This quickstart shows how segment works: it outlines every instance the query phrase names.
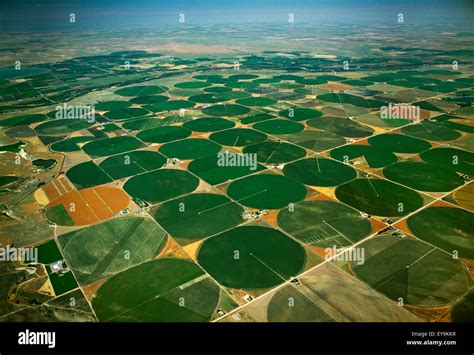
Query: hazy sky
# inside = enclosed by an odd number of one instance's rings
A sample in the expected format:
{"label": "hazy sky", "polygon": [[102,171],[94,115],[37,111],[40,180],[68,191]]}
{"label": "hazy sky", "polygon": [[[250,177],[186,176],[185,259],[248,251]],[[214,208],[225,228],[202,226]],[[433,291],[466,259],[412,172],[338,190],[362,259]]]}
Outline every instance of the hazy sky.
{"label": "hazy sky", "polygon": [[330,20],[340,18],[352,17],[361,21],[365,19],[373,21],[384,16],[390,16],[403,11],[407,19],[421,17],[435,21],[441,17],[453,16],[474,17],[474,0],[305,0],[174,0],[170,1],[162,0],[0,0],[0,28],[5,29],[12,27],[20,27],[39,22],[49,21],[51,25],[55,23],[67,22],[67,16],[72,12],[76,14],[79,23],[94,24],[100,22],[113,24],[115,20],[121,21],[125,18],[131,22],[148,23],[153,16],[162,23],[175,22],[178,14],[184,12],[188,23],[220,23],[284,21],[290,12],[294,12],[297,21],[309,21],[316,19]]}

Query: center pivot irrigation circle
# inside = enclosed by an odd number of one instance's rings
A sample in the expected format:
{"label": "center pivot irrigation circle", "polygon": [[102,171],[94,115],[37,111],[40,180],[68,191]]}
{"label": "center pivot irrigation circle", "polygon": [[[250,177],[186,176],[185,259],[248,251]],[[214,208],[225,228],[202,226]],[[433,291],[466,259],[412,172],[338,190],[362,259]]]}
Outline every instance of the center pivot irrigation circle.
{"label": "center pivot irrigation circle", "polygon": [[377,179],[360,178],[351,181],[336,188],[336,197],[341,201],[361,211],[378,216],[403,216],[420,208],[423,204],[423,198],[415,191],[385,180]]}
{"label": "center pivot irrigation circle", "polygon": [[268,288],[282,283],[301,272],[306,260],[305,250],[301,245],[277,230],[269,228],[253,226],[238,227],[206,240],[200,248],[198,255],[198,261],[210,274],[214,278],[224,286],[239,289],[249,289]]}
{"label": "center pivot irrigation circle", "polygon": [[245,206],[262,209],[277,209],[287,207],[290,203],[294,203],[302,200],[306,197],[307,193],[306,189],[304,185],[285,176],[270,174],[260,174],[242,178],[231,183],[227,191],[228,196]]}

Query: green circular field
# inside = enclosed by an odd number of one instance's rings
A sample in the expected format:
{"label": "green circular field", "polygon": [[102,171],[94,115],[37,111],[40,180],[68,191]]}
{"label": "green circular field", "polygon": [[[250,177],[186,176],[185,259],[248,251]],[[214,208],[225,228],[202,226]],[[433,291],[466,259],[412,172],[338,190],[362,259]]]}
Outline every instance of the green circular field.
{"label": "green circular field", "polygon": [[310,119],[307,122],[308,125],[314,128],[320,129],[332,132],[339,135],[346,137],[354,138],[358,138],[370,136],[373,132],[372,129],[357,122],[353,121],[349,119],[334,117],[328,118],[330,117]]}
{"label": "green circular field", "polygon": [[111,120],[119,120],[130,119],[138,117],[146,116],[150,113],[148,110],[141,108],[135,108],[131,107],[133,108],[127,108],[119,109],[108,111],[103,116]]}
{"label": "green circular field", "polygon": [[170,98],[168,96],[160,95],[155,95],[151,96],[141,96],[133,98],[129,101],[135,104],[146,105],[150,105],[166,101]]}
{"label": "green circular field", "polygon": [[272,120],[267,120],[253,124],[253,128],[269,134],[290,134],[299,132],[304,130],[304,125],[299,123],[284,119],[270,119]]}
{"label": "green circular field", "polygon": [[228,82],[228,79],[221,76],[222,75],[217,76],[219,75],[212,76],[214,75],[209,75],[209,77],[206,81],[213,84],[224,84]]}
{"label": "green circular field", "polygon": [[213,87],[209,87],[202,90],[205,92],[212,93],[218,93],[232,91],[232,88],[230,88],[222,86],[217,86]]}
{"label": "green circular field", "polygon": [[402,153],[418,153],[422,152],[431,148],[431,145],[427,142],[423,140],[416,138],[400,134],[387,133],[385,134],[377,135],[369,138],[368,141],[371,145],[379,150]]}
{"label": "green circular field", "polygon": [[200,74],[193,77],[195,79],[202,80],[217,79],[221,79],[222,77],[222,75],[216,74]]}
{"label": "green circular field", "polygon": [[236,80],[234,81],[242,80],[246,80],[255,79],[259,77],[258,75],[252,74],[235,74],[228,77],[229,80]]}
{"label": "green circular field", "polygon": [[191,131],[183,127],[179,126],[164,126],[150,129],[139,132],[136,136],[143,141],[151,143],[163,143],[173,141],[179,139],[185,138],[191,135]]}
{"label": "green circular field", "polygon": [[257,159],[259,162],[271,164],[279,163],[283,163],[301,158],[306,155],[306,150],[300,147],[280,141],[280,142],[267,141],[267,142],[258,143],[250,146],[246,146],[243,151],[245,153],[253,153],[257,154]]}
{"label": "green circular field", "polygon": [[417,190],[435,192],[442,192],[449,191],[463,185],[464,183],[463,179],[455,172],[453,170],[445,169],[429,164],[421,162],[399,162],[384,168],[383,173],[386,178]]}
{"label": "green circular field", "polygon": [[474,213],[459,208],[443,207],[429,207],[410,217],[407,222],[408,226],[415,236],[432,244],[450,253],[454,250],[458,251],[459,257],[471,259],[474,259],[474,226],[473,222]]}
{"label": "green circular field", "polygon": [[370,234],[372,229],[371,224],[368,220],[362,217],[360,213],[356,210],[337,202],[325,200],[316,200],[312,201],[304,201],[296,204],[293,211],[286,209],[281,210],[278,215],[278,225],[286,232],[305,244],[311,244],[320,247],[339,247],[348,246],[359,241]]}
{"label": "green circular field", "polygon": [[307,130],[288,135],[283,136],[282,138],[290,142],[311,150],[318,152],[323,151],[345,144],[346,140],[342,137],[333,133],[325,131],[320,131]]}
{"label": "green circular field", "polygon": [[271,78],[260,78],[262,79],[257,79],[253,80],[254,83],[263,84],[277,83],[281,81],[279,79]]}
{"label": "green circular field", "polygon": [[212,155],[199,159],[194,160],[189,164],[188,169],[196,175],[210,184],[215,185],[253,173],[266,169],[261,165],[257,163],[255,167],[249,166],[231,166],[227,165],[223,166],[220,163],[222,155]]}
{"label": "green circular field", "polygon": [[203,88],[211,86],[213,84],[209,83],[200,81],[192,81],[188,82],[183,82],[175,84],[174,86],[178,88],[186,89],[190,89]]}
{"label": "green circular field", "polygon": [[304,185],[291,179],[281,175],[267,174],[260,174],[242,178],[235,181],[230,184],[227,191],[228,196],[245,206],[260,209],[277,209],[285,207],[291,203],[295,203],[302,200],[306,197],[307,193],[306,189]]}
{"label": "green circular field", "polygon": [[333,160],[317,157],[319,158],[307,158],[285,165],[284,170],[283,169],[285,175],[295,180],[308,185],[317,186],[338,186],[357,177],[356,171],[351,167]]}
{"label": "green circular field", "polygon": [[246,106],[256,106],[260,107],[265,106],[270,106],[276,103],[277,103],[277,101],[273,99],[262,97],[250,97],[248,98],[240,99],[235,102],[237,103]]}
{"label": "green circular field", "polygon": [[259,86],[259,84],[254,82],[250,82],[234,81],[229,81],[223,85],[230,88],[244,89],[255,88]]}
{"label": "green circular field", "polygon": [[199,184],[199,179],[185,171],[176,169],[163,169],[152,171],[135,176],[131,178],[124,184],[123,188],[128,194],[134,198],[138,198],[153,203],[159,202],[174,198],[181,195],[189,193],[195,190]]}
{"label": "green circular field", "polygon": [[112,155],[134,150],[142,146],[142,143],[134,137],[128,136],[117,136],[119,137],[106,138],[98,139],[85,144],[82,148],[88,155],[95,157],[105,156]]}
{"label": "green circular field", "polygon": [[99,166],[110,176],[114,179],[119,179],[130,176],[135,175],[162,167],[166,161],[165,157],[159,153],[154,151],[140,150],[142,151],[134,151],[109,157],[100,163]]}
{"label": "green circular field", "polygon": [[235,123],[232,122],[223,118],[215,117],[203,117],[205,118],[200,118],[189,121],[184,123],[183,126],[188,129],[197,132],[213,132],[222,130],[234,127]]}
{"label": "green circular field", "polygon": [[[203,275],[203,271],[193,262],[181,259],[164,258],[149,261],[128,269],[109,278],[98,290],[92,301],[92,307],[100,321],[131,322],[202,322],[210,320],[217,306],[219,298],[219,288],[207,278],[189,285],[192,282]],[[187,287],[179,287],[187,283]]]}
{"label": "green circular field", "polygon": [[53,120],[45,122],[35,127],[35,130],[38,135],[59,134],[64,134],[84,129],[91,127],[95,123],[89,122],[85,119],[56,119],[58,120]]}
{"label": "green circular field", "polygon": [[461,134],[455,130],[448,127],[443,123],[425,121],[421,124],[411,125],[404,127],[401,130],[402,133],[418,138],[426,140],[443,141],[447,141],[454,140],[462,136]]}
{"label": "green circular field", "polygon": [[104,184],[112,181],[110,177],[103,172],[98,166],[91,161],[82,163],[76,165],[67,170],[66,175],[71,182],[79,189],[81,189]]}
{"label": "green circular field", "polygon": [[240,99],[247,98],[251,97],[251,94],[241,91],[232,91],[231,88],[226,88],[230,90],[231,91],[222,92],[222,91],[215,93],[215,97],[221,101],[234,100]]}
{"label": "green circular field", "polygon": [[194,102],[192,102],[185,100],[169,100],[171,101],[166,101],[160,102],[150,105],[145,106],[146,109],[149,110],[153,112],[172,111],[178,111],[182,109],[185,109],[190,108],[194,106]]}
{"label": "green circular field", "polygon": [[202,112],[207,115],[220,117],[221,116],[231,116],[229,117],[242,115],[247,113],[251,110],[250,109],[244,106],[233,104],[221,104],[217,105],[213,105],[203,109]]}
{"label": "green circular field", "polygon": [[352,80],[346,80],[341,83],[354,86],[369,86],[374,84],[373,82],[365,80],[354,79]]}
{"label": "green circular field", "polygon": [[326,80],[336,82],[343,81],[347,79],[348,78],[340,76],[334,75],[321,75],[317,77],[317,79],[324,80]]}
{"label": "green circular field", "polygon": [[244,209],[224,195],[202,193],[192,194],[166,202],[160,205],[154,210],[153,215],[157,222],[172,236],[182,245],[190,243],[194,241],[223,231],[231,228],[243,222],[242,214]]}
{"label": "green circular field", "polygon": [[459,260],[455,260],[452,256],[423,242],[409,238],[400,239],[392,236],[384,236],[371,239],[360,246],[365,250],[364,262],[358,265],[356,261],[351,262],[351,268],[358,278],[377,291],[382,293],[391,299],[397,301],[402,297],[403,303],[427,307],[433,307],[445,305],[456,301],[468,290],[469,282],[465,267]]}
{"label": "green circular field", "polygon": [[266,140],[267,136],[260,132],[256,131],[252,129],[240,128],[235,128],[213,133],[209,138],[222,145],[229,146],[244,146],[248,145],[262,142]]}
{"label": "green circular field", "polygon": [[360,107],[367,108],[371,108],[378,109],[385,104],[383,103],[385,102],[377,100],[364,98],[359,96],[342,93],[325,93],[327,94],[318,95],[316,99],[326,102],[338,104],[349,104]]}
{"label": "green circular field", "polygon": [[200,103],[207,103],[205,104],[217,103],[226,100],[223,100],[213,93],[206,93],[208,94],[203,94],[193,95],[188,98],[188,100],[193,102]]}
{"label": "green circular field", "polygon": [[442,168],[449,169],[473,176],[474,174],[474,154],[466,151],[454,148],[435,148],[424,152],[420,154],[420,158],[424,161],[431,164]]}
{"label": "green circular field", "polygon": [[159,152],[170,158],[176,158],[184,160],[201,158],[218,153],[221,149],[221,146],[212,141],[208,139],[194,138],[185,139],[165,144],[159,149]]}
{"label": "green circular field", "polygon": [[147,96],[159,94],[163,93],[167,91],[167,88],[158,86],[132,86],[134,87],[129,87],[120,89],[114,92],[116,94],[122,96],[126,96],[130,97],[135,96]]}
{"label": "green circular field", "polygon": [[357,209],[372,215],[392,217],[393,216],[403,216],[420,208],[423,204],[423,198],[417,192],[385,180],[361,178],[349,182],[336,188],[335,195],[341,201]]}
{"label": "green circular field", "polygon": [[297,121],[308,120],[306,119],[316,118],[322,116],[323,114],[322,112],[314,109],[304,108],[289,108],[279,112],[279,115],[286,118]]}
{"label": "green circular field", "polygon": [[105,101],[103,102],[99,102],[94,105],[95,110],[104,111],[117,110],[129,107],[132,103],[129,101]]}
{"label": "green circular field", "polygon": [[223,286],[238,289],[258,289],[272,287],[282,283],[302,271],[306,260],[305,249],[300,245],[275,229],[254,226],[238,227],[206,240],[199,249],[198,262],[205,270]]}

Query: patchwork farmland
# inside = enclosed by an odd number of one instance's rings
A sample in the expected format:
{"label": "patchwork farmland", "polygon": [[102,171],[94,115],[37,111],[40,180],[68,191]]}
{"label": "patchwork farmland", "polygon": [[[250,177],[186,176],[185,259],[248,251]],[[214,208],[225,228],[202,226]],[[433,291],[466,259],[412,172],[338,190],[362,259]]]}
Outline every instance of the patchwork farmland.
{"label": "patchwork farmland", "polygon": [[[407,40],[409,47],[388,47],[376,39],[377,52],[361,50],[349,59],[354,70],[341,70],[340,63],[346,57],[339,47],[334,57],[318,57],[318,53],[280,50],[238,55],[173,55],[141,50],[120,50],[31,65],[32,72],[19,73],[0,70],[0,128],[2,221],[0,244],[35,249],[40,258],[0,264],[0,321],[200,322],[420,322],[473,320],[474,223],[473,186],[474,164],[473,126],[474,69],[472,49],[456,52],[464,66],[454,69],[442,59],[456,49],[446,49],[433,38],[429,41],[438,50],[417,49],[415,40]],[[93,105],[95,112],[94,120],[56,118],[56,105]],[[380,113],[392,103],[409,104],[421,112],[417,120],[401,115],[387,119]],[[67,296],[76,299],[77,308],[64,311]],[[405,64],[392,59],[401,52],[410,54]]]}

